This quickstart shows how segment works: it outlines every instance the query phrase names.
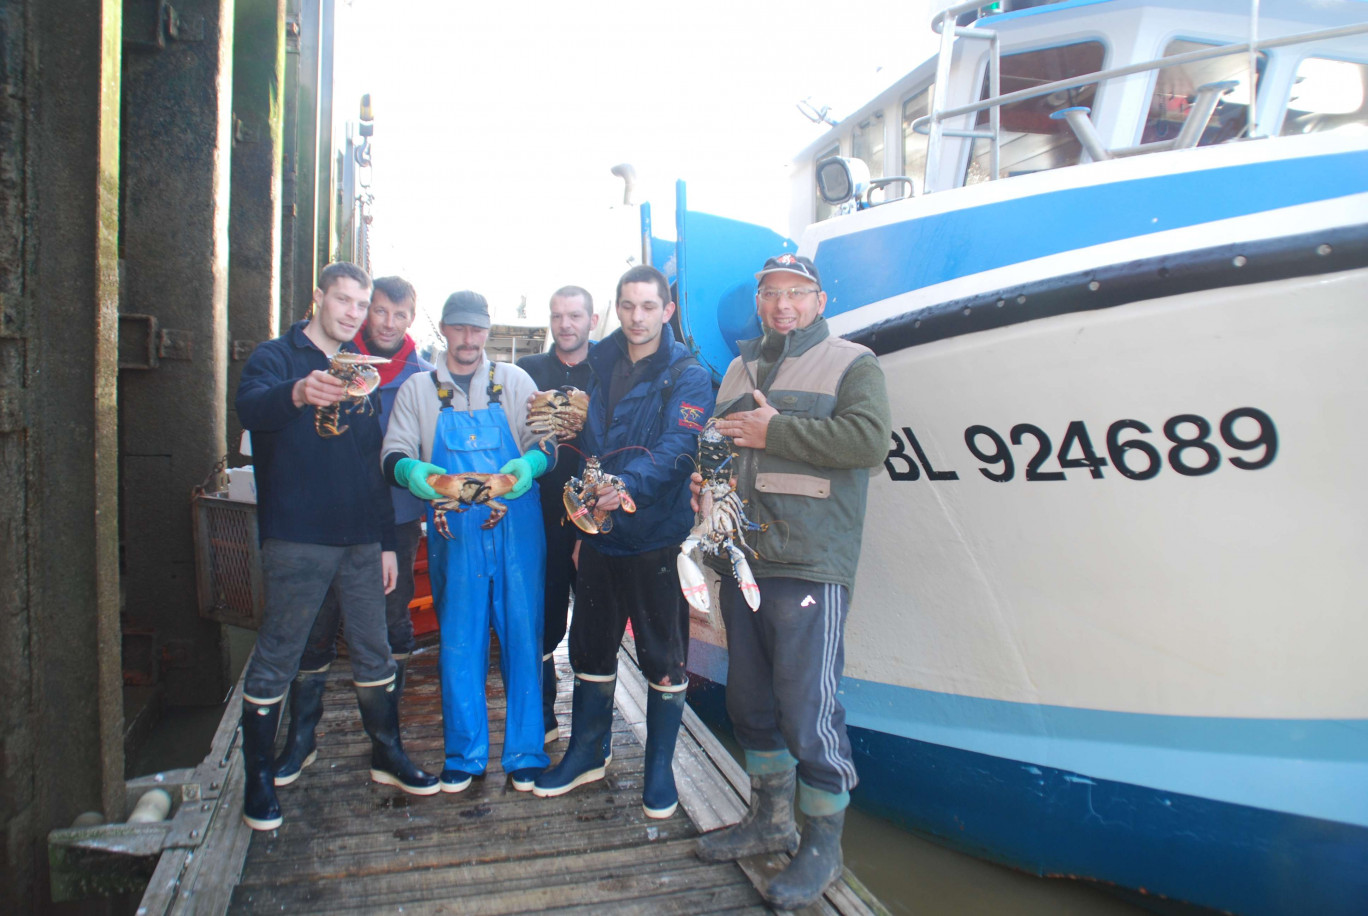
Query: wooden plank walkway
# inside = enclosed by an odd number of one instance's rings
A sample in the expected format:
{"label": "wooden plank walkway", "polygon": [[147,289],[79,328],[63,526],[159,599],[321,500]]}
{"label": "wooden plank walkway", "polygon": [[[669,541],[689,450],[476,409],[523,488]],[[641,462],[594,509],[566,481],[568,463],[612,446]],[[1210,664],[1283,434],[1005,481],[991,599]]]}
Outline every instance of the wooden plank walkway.
{"label": "wooden plank walkway", "polygon": [[[204,842],[196,851],[167,851],[139,909],[140,916],[168,913],[566,913],[690,914],[770,912],[755,887],[783,866],[786,856],[757,857],[739,864],[708,864],[693,855],[697,834],[740,818],[750,786],[743,770],[689,709],[674,758],[682,809],[669,819],[648,820],[641,808],[646,685],[632,659],[630,640],[620,656],[613,757],[606,779],[550,800],[514,791],[497,762],[504,717],[504,698],[495,660],[487,686],[492,752],[488,772],[460,794],[416,797],[369,782],[369,741],[361,726],[345,658],[334,665],[325,695],[317,761],[292,785],[278,790],[285,822],[277,832],[254,833],[241,824],[241,759],[233,737],[238,703],[230,703],[211,758],[231,771]],[[438,772],[443,757],[436,646],[429,641],[412,657],[402,709],[406,750],[419,765]],[[800,913],[859,914],[887,912],[849,873],[822,901]],[[562,648],[556,659],[562,688],[556,707],[563,736],[569,734],[570,670]],[[564,736],[548,749],[554,763],[565,750]]]}

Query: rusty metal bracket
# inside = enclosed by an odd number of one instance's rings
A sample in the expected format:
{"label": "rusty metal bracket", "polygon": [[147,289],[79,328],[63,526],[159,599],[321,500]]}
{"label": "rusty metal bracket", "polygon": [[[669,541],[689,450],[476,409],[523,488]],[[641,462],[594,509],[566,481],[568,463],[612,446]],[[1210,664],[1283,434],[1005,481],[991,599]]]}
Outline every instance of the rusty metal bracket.
{"label": "rusty metal bracket", "polygon": [[158,336],[158,354],[160,358],[171,360],[193,360],[193,331],[162,329]]}
{"label": "rusty metal bracket", "polygon": [[128,48],[147,51],[164,51],[168,40],[183,42],[203,41],[205,36],[205,20],[203,16],[183,16],[166,0],[136,0],[124,4],[123,29],[123,43]]}
{"label": "rusty metal bracket", "polygon": [[144,314],[127,313],[119,315],[118,369],[143,370],[155,369],[159,364],[159,323],[155,316]]}
{"label": "rusty metal bracket", "polygon": [[0,338],[18,338],[24,336],[24,317],[23,300],[13,295],[7,296],[0,292]]}

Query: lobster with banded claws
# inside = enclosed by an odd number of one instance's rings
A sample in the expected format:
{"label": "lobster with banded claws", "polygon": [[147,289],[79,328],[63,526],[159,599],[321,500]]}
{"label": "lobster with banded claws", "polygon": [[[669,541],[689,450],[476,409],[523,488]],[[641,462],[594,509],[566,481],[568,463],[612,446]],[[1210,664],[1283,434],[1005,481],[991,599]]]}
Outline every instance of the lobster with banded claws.
{"label": "lobster with banded claws", "polygon": [[[636,505],[623,481],[615,475],[603,471],[598,456],[585,456],[585,467],[580,477],[572,477],[566,482],[563,493],[563,500],[568,520],[582,531],[591,535],[610,531],[612,527],[611,510],[598,508],[598,490],[606,484],[615,489],[619,497],[619,507],[623,512],[632,513],[636,512]],[[577,451],[573,446],[565,446]]]}
{"label": "lobster with banded claws", "polygon": [[517,475],[501,473],[459,473],[455,474],[430,474],[426,479],[429,486],[444,498],[433,501],[435,528],[445,539],[453,538],[445,518],[448,511],[465,512],[475,505],[487,505],[490,510],[490,517],[481,525],[481,529],[491,529],[499,523],[507,512],[507,507],[495,499],[509,493],[517,484]]}
{"label": "lobster with banded claws", "polygon": [[317,434],[324,438],[339,436],[350,428],[346,425],[338,426],[343,409],[349,412],[360,410],[367,414],[374,412],[374,406],[368,397],[380,384],[381,378],[376,366],[390,362],[388,358],[348,351],[340,351],[332,357],[328,373],[341,381],[346,389],[343,400],[333,404],[315,408],[315,423]]}
{"label": "lobster with banded claws", "polygon": [[539,437],[539,447],[550,455],[555,446],[547,446],[553,439],[560,443],[573,439],[582,431],[587,417],[589,398],[584,391],[566,385],[557,389],[537,392],[531,399],[525,424]]}
{"label": "lobster with banded claws", "polygon": [[745,540],[744,533],[750,531],[766,532],[768,525],[755,523],[746,516],[743,502],[735,488],[735,482],[727,468],[737,454],[732,451],[732,441],[716,430],[716,419],[708,421],[698,440],[698,467],[702,482],[695,525],[681,546],[677,566],[682,591],[689,604],[701,612],[709,613],[711,602],[703,571],[690,555],[697,551],[702,555],[728,559],[743,597],[753,611],[758,609],[762,598],[746,557],[746,550],[753,556],[759,555]]}

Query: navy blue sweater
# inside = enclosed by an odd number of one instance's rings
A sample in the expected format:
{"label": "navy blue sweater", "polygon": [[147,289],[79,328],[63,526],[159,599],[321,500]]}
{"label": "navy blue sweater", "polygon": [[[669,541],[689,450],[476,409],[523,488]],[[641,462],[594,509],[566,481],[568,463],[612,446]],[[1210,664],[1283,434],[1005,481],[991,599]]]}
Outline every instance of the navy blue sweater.
{"label": "navy blue sweater", "polygon": [[615,510],[611,531],[590,537],[595,550],[611,556],[633,555],[682,543],[694,522],[688,483],[697,449],[697,437],[714,406],[714,393],[708,372],[695,363],[676,375],[670,368],[691,356],[687,348],[675,341],[669,324],[662,328],[658,351],[643,359],[644,374],[614,407],[611,418],[607,413],[608,389],[615,363],[627,359],[625,338],[619,329],[591,350],[587,360],[593,372],[588,416],[579,447],[588,454],[600,456],[604,471],[620,476],[638,507],[635,515]]}
{"label": "navy blue sweater", "polygon": [[280,337],[257,346],[244,367],[235,405],[243,427],[251,432],[258,501],[259,538],[336,546],[381,542],[383,550],[395,550],[393,505],[380,466],[381,431],[377,411],[344,413],[339,424],[350,428],[339,437],[321,438],[315,428],[315,407],[295,407],[292,398],[294,383],[315,369],[326,370],[331,360],[303,333],[308,322],[299,321]]}

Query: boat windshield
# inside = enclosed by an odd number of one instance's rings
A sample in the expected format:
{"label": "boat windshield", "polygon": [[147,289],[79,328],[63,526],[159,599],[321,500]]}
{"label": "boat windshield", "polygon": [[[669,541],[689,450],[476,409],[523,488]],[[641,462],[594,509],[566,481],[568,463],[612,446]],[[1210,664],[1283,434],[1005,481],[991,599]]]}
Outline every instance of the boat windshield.
{"label": "boat windshield", "polygon": [[1343,133],[1368,133],[1368,64],[1309,57],[1299,63],[1281,131],[1281,135],[1287,135],[1333,131]]}
{"label": "boat windshield", "polygon": [[[1082,147],[1066,122],[1049,118],[1052,112],[1066,107],[1093,106],[1097,88],[1096,82],[1006,105],[1001,108],[1000,178],[1078,164]],[[1001,93],[1005,94],[1102,70],[1104,51],[1102,43],[1090,41],[1003,56],[1001,60]],[[991,140],[975,139],[964,184],[977,184],[990,179]],[[979,112],[977,122],[979,129],[987,128],[990,114],[985,110]],[[988,78],[985,74],[979,100],[989,98]]]}
{"label": "boat windshield", "polygon": [[[1217,144],[1243,135],[1246,131],[1249,105],[1248,58],[1246,54],[1231,54],[1226,56],[1163,67],[1158,70],[1141,141],[1145,143],[1174,139],[1188,116],[1198,87],[1218,81],[1236,82],[1235,87],[1221,99],[1201,133],[1197,146]],[[1169,43],[1164,52],[1164,58],[1215,46],[1214,44],[1178,39]],[[1257,68],[1261,80],[1266,68],[1267,54],[1259,52]]]}

